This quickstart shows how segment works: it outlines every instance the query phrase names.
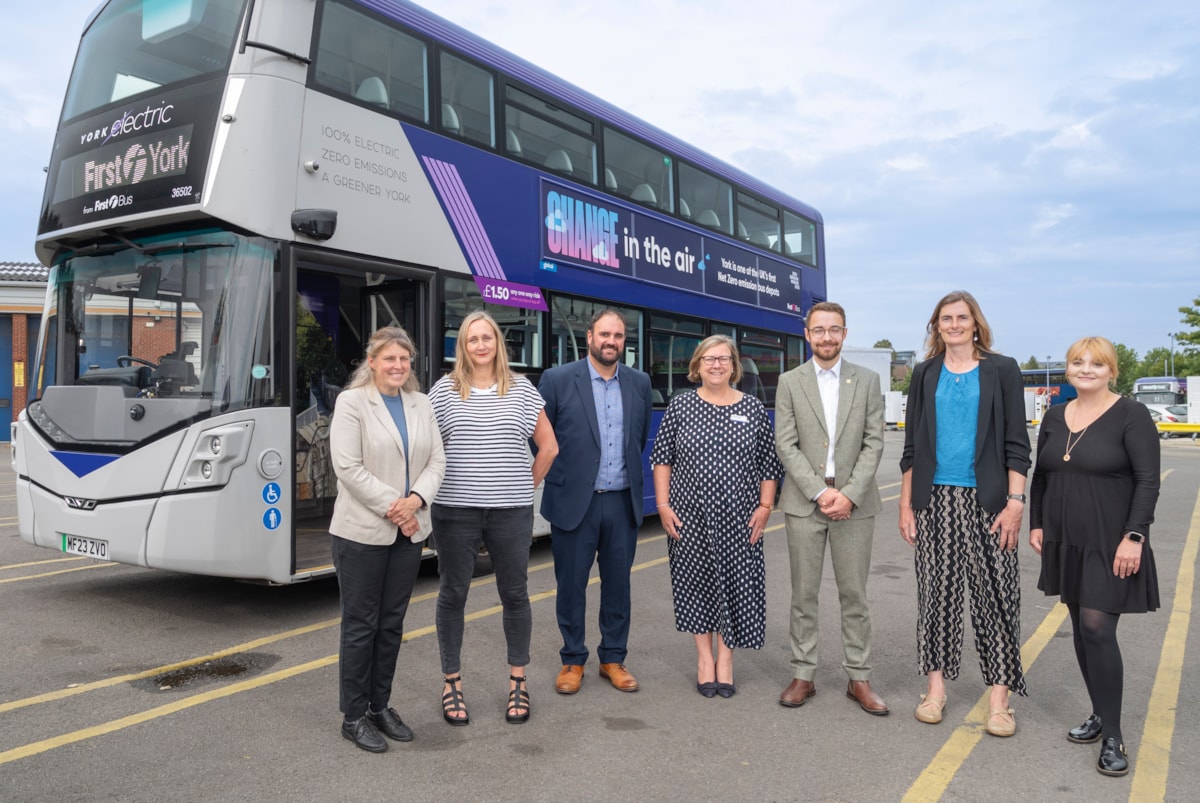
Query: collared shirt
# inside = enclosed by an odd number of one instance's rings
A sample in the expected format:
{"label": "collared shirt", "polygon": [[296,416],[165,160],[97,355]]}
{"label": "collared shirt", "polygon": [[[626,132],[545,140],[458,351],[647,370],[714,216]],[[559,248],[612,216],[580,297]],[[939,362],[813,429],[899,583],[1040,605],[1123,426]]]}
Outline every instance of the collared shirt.
{"label": "collared shirt", "polygon": [[598,373],[589,358],[587,362],[599,428],[601,457],[595,485],[595,491],[611,491],[627,489],[630,485],[624,457],[623,405],[619,380],[619,369],[611,379],[606,379]]}
{"label": "collared shirt", "polygon": [[839,360],[831,369],[824,369],[814,365],[817,369],[818,388],[820,393],[828,437],[828,444],[825,477],[835,477],[834,449],[837,434],[836,428],[839,394],[840,372],[843,361]]}

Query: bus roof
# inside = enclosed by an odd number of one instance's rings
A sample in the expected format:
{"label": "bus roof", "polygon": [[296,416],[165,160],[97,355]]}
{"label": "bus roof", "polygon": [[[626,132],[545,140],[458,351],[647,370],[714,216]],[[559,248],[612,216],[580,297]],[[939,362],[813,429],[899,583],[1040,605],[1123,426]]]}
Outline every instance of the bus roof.
{"label": "bus roof", "polygon": [[648,142],[677,155],[696,166],[730,179],[767,199],[780,204],[823,224],[823,219],[817,210],[735,167],[708,154],[570,83],[407,0],[354,0],[359,4],[400,22],[481,62],[509,74],[533,87],[573,105],[580,110],[608,122]]}

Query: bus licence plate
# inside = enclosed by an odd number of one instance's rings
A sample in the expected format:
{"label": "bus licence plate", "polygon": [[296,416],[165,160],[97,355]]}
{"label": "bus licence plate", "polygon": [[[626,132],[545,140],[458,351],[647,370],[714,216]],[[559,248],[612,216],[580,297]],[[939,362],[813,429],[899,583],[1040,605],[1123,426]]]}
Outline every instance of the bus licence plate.
{"label": "bus licence plate", "polygon": [[108,542],[104,540],[94,539],[64,534],[62,536],[62,549],[64,553],[83,556],[101,560],[108,560]]}

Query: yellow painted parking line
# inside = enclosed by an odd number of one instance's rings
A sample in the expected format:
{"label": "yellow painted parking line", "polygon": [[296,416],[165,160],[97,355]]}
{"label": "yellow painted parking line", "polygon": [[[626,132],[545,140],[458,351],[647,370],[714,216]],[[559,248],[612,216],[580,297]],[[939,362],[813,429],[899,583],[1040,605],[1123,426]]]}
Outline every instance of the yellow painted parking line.
{"label": "yellow painted parking line", "polygon": [[76,562],[88,559],[80,556],[74,556],[70,557],[58,558],[0,566],[0,571],[27,567],[32,566],[37,566],[55,563],[68,562]]}
{"label": "yellow painted parking line", "polygon": [[221,699],[335,664],[339,658],[336,654],[327,657],[195,695],[95,726],[78,730],[11,749],[0,753],[0,765],[49,751],[54,749],[118,731],[209,702]]}
{"label": "yellow painted parking line", "polygon": [[14,583],[43,578],[75,572],[99,568],[110,568],[118,566],[123,564],[111,563],[96,563],[94,564],[38,574],[4,579],[0,580],[0,584]]}
{"label": "yellow painted parking line", "polygon": [[1180,563],[1171,612],[1145,720],[1141,745],[1136,748],[1136,760],[1130,795],[1130,801],[1160,801],[1165,799],[1171,749],[1175,724],[1175,714],[1182,678],[1182,670],[1193,602],[1197,554],[1200,549],[1200,494],[1198,494]]}
{"label": "yellow painted parking line", "polygon": [[[341,621],[338,617],[236,645],[210,654],[156,667],[136,673],[112,677],[0,704],[0,713],[66,698],[93,691],[164,674],[222,658],[250,651],[268,645],[335,626]],[[433,591],[411,598],[410,605],[436,599],[439,592]],[[471,589],[495,583],[494,574],[471,581]],[[527,571],[531,573],[552,568],[553,563],[548,561],[531,565]],[[497,607],[468,616],[468,621],[498,612],[501,608]],[[433,631],[426,628],[405,633],[405,641]],[[633,571],[662,563],[666,558],[661,558],[633,567]],[[665,535],[657,535],[639,540],[639,545],[661,540]],[[549,591],[531,597],[531,602],[553,596],[557,592]],[[782,530],[782,524],[767,530]],[[591,583],[599,582],[598,578],[592,578]]]}
{"label": "yellow painted parking line", "polygon": [[[902,800],[911,802],[939,800],[954,777],[985,732],[985,721],[989,711],[990,690],[984,693],[909,789]],[[1026,673],[1057,631],[1067,616],[1067,608],[1059,601],[1050,611],[1034,633],[1024,644],[1021,651],[1022,663]]]}
{"label": "yellow painted parking line", "polygon": [[[191,696],[135,714],[0,752],[0,765],[138,725],[193,707],[255,689],[336,664],[339,656],[335,654]],[[0,712],[67,696],[150,676],[277,641],[305,632],[309,632],[338,624],[339,618],[251,642],[213,655],[141,673],[109,679],[0,706]],[[436,632],[436,624],[405,632],[403,641],[407,642]],[[501,604],[465,616],[466,621],[473,621],[502,612]],[[634,566],[631,571],[638,571],[665,563],[668,558],[660,557]],[[555,596],[554,590],[531,595],[531,603]],[[411,601],[424,601],[437,597],[437,592],[430,592]],[[665,534],[639,540],[639,544],[661,540]],[[543,562],[530,570],[541,570],[553,564]],[[472,583],[472,587],[495,581],[489,579]],[[592,577],[588,585],[598,583],[599,577]]]}

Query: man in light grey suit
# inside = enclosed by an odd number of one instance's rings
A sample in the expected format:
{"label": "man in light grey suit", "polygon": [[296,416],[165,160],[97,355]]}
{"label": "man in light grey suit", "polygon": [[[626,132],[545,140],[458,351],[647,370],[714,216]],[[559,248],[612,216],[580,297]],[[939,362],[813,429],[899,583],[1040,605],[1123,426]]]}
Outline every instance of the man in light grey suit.
{"label": "man in light grey suit", "polygon": [[866,594],[873,540],[874,517],[882,506],[875,479],[883,448],[884,414],[880,378],[875,372],[840,359],[846,333],[844,308],[834,302],[820,302],[810,307],[804,332],[814,355],[810,361],[781,375],[776,402],[776,448],[786,470],[780,505],[786,516],[792,590],[790,627],[793,679],[780,698],[781,705],[798,708],[815,693],[819,596],[825,552],[828,543],[839,594],[845,670],[849,677],[846,695],[871,715],[886,715],[889,707],[869,686],[871,626]]}

